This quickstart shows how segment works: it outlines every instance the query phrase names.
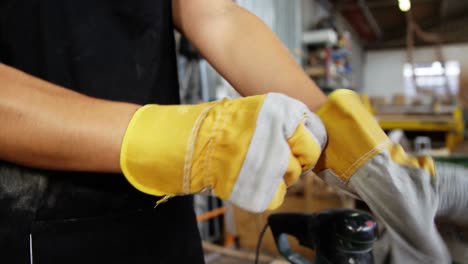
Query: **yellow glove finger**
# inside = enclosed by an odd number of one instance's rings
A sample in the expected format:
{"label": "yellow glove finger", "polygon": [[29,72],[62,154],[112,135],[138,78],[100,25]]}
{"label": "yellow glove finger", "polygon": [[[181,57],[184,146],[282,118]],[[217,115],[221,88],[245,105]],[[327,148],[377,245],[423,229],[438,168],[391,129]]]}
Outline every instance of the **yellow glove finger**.
{"label": "yellow glove finger", "polygon": [[284,176],[284,182],[288,187],[295,183],[297,181],[300,176],[302,172],[302,168],[300,163],[298,159],[291,153],[290,154],[288,165],[286,172]]}
{"label": "yellow glove finger", "polygon": [[320,156],[321,152],[321,146],[318,142],[312,135],[304,123],[309,121],[307,119],[299,125],[293,135],[288,139],[288,143],[291,149],[292,153],[297,159],[301,167],[303,172],[307,171],[313,168]]}
{"label": "yellow glove finger", "polygon": [[284,200],[285,194],[286,196],[287,187],[285,183],[283,182],[281,182],[277,190],[273,199],[268,206],[268,210],[274,210],[281,206]]}

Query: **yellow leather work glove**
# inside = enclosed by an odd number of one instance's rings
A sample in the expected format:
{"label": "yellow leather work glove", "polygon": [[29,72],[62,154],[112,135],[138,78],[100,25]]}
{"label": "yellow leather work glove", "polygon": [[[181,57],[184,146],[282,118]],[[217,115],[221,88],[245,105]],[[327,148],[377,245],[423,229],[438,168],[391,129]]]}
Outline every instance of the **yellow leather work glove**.
{"label": "yellow leather work glove", "polygon": [[326,127],[328,138],[328,142],[319,161],[314,169],[317,174],[328,183],[361,199],[367,204],[380,222],[384,226],[389,237],[390,244],[388,255],[384,257],[392,263],[450,263],[450,258],[447,248],[440,236],[434,223],[434,218],[437,212],[439,191],[436,183],[434,163],[430,157],[412,157],[406,154],[400,145],[393,143],[380,127],[375,119],[363,105],[357,94],[350,90],[337,90],[330,95],[325,103],[317,112]]}
{"label": "yellow leather work glove", "polygon": [[284,95],[272,93],[265,95],[254,96],[231,100],[224,100],[196,105],[175,105],[171,106],[147,105],[137,110],[130,122],[124,138],[121,153],[121,167],[128,181],[136,188],[145,193],[158,196],[169,196],[196,193],[206,190],[212,190],[216,196],[229,201],[247,210],[257,212],[275,208],[281,205],[288,186],[295,182],[302,173],[312,169],[319,157],[326,140],[326,132],[319,118],[300,102]]}

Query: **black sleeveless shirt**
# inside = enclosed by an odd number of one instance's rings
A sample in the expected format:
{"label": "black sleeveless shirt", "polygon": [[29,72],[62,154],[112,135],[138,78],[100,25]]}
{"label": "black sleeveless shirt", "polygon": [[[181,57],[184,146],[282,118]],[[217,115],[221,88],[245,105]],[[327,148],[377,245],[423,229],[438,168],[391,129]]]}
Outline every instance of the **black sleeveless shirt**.
{"label": "black sleeveless shirt", "polygon": [[[191,197],[174,198],[154,209],[157,197],[148,196],[137,191],[127,182],[123,175],[50,171],[30,169],[0,160],[0,257],[2,263],[65,263],[198,263],[203,262],[199,236],[196,224]],[[144,104],[150,103],[167,104],[179,103],[177,72],[170,0],[2,0],[0,4],[0,61],[43,79],[93,97]]]}

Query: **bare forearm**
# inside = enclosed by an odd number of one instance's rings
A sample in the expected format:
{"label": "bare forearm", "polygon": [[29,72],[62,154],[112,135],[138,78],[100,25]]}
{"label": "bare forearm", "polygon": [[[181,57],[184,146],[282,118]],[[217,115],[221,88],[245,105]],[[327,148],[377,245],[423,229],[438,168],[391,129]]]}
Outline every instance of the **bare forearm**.
{"label": "bare forearm", "polygon": [[[190,4],[191,1],[185,1],[184,4],[175,4],[173,8],[181,10],[179,14],[175,14],[176,25],[183,30],[183,32],[210,62],[242,95],[250,95],[271,92],[280,92],[300,100],[307,104],[311,110],[316,110],[325,100],[325,96],[294,60],[287,50],[271,30],[255,16],[237,5],[225,1],[221,1],[217,4],[213,2],[214,7],[202,12],[186,11],[183,9],[198,8],[190,5],[201,5],[200,1]],[[226,2],[225,4],[218,4],[221,2]]]}
{"label": "bare forearm", "polygon": [[95,99],[49,83],[4,65],[0,65],[0,119],[2,127],[0,131],[0,159],[38,168],[70,170],[120,172],[119,159],[121,141],[130,118],[138,106],[131,104]]}

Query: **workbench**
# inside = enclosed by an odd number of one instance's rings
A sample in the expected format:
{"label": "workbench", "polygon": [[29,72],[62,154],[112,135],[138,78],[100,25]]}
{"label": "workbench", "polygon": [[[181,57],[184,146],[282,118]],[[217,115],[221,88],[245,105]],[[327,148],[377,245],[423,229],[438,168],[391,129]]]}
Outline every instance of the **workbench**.
{"label": "workbench", "polygon": [[445,146],[451,151],[453,151],[458,143],[462,142],[464,137],[464,122],[461,108],[456,106],[451,114],[411,114],[379,113],[375,115],[382,129],[388,131],[396,129],[400,129],[404,131],[444,132],[445,134]]}

